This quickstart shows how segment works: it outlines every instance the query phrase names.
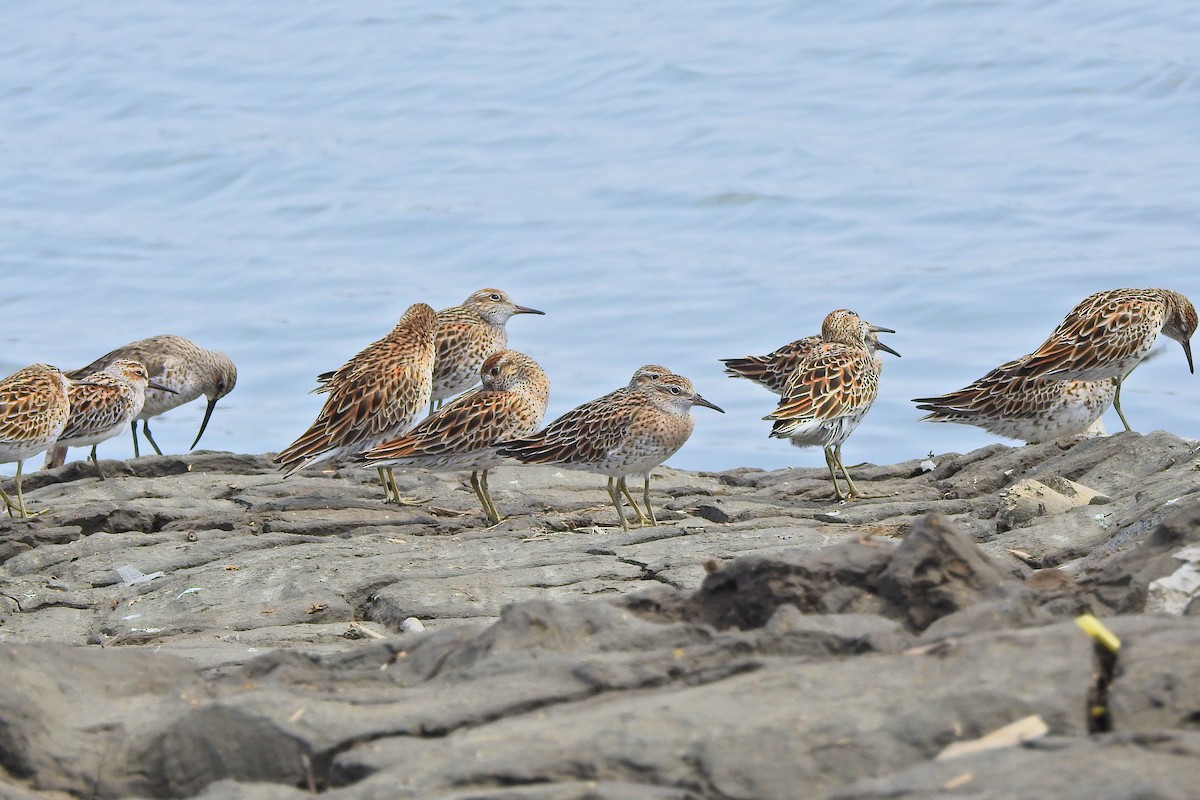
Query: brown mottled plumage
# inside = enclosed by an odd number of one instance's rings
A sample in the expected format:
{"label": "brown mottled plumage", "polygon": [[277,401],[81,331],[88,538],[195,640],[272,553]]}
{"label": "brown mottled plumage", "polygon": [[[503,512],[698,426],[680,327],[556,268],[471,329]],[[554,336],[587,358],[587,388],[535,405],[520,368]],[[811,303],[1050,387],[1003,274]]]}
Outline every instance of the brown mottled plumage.
{"label": "brown mottled plumage", "polygon": [[121,433],[142,411],[147,387],[169,394],[175,393],[166,386],[150,381],[146,367],[138,361],[122,358],[113,361],[100,371],[86,376],[86,383],[74,383],[69,387],[70,415],[67,423],[54,444],[48,451],[43,468],[62,466],[69,447],[91,446],[90,460],[97,465],[96,445]]}
{"label": "brown mottled plumage", "polygon": [[77,380],[101,371],[118,358],[132,360],[145,365],[150,381],[171,391],[148,388],[143,406],[135,420],[131,420],[135,456],[139,455],[136,419],[143,420],[143,433],[157,454],[162,454],[149,429],[149,419],[204,395],[208,402],[199,431],[189,449],[194,448],[203,434],[217,402],[234,389],[237,378],[236,367],[230,358],[222,353],[202,348],[182,336],[163,334],[132,342],[114,349],[83,368],[66,373],[69,379]]}
{"label": "brown mottled plumage", "polygon": [[932,412],[921,419],[925,421],[975,425],[998,435],[1035,443],[1081,434],[1103,427],[1098,420],[1114,399],[1117,383],[1115,377],[1092,381],[1043,379],[1025,376],[1018,373],[1027,356],[1003,364],[962,389],[939,396],[915,399],[919,409]]}
{"label": "brown mottled plumage", "polygon": [[[872,353],[867,344],[872,327],[853,313],[843,309],[832,313],[837,315],[837,323],[829,328],[829,336],[795,367],[785,386],[777,410],[763,418],[774,422],[770,436],[791,439],[793,444],[800,447],[818,445],[823,448],[834,486],[835,497],[840,500],[855,498],[859,493],[841,459],[841,445],[865,417],[877,395],[882,359]],[[847,493],[843,494],[837,480],[838,468],[847,482]]]}
{"label": "brown mottled plumage", "polygon": [[25,519],[33,515],[25,508],[21,484],[23,460],[44,450],[56,440],[66,425],[70,415],[68,389],[70,382],[58,368],[44,364],[35,364],[23,368],[0,381],[0,463],[17,462],[15,479],[16,501],[0,488],[0,496],[10,517]]}
{"label": "brown mottled plumage", "polygon": [[478,384],[481,366],[486,359],[507,346],[506,322],[513,316],[519,314],[544,314],[544,312],[515,304],[505,292],[492,288],[484,288],[473,293],[460,305],[438,311],[435,333],[436,353],[433,380],[432,401],[440,401],[452,397]]}
{"label": "brown mottled plumage", "polygon": [[[418,303],[409,307],[390,333],[358,353],[337,370],[323,376],[323,385],[316,390],[329,395],[316,419],[307,431],[273,459],[288,474],[302,467],[328,459],[342,460],[403,434],[415,424],[428,405],[432,387],[436,314],[428,304]],[[388,502],[402,502],[392,476],[381,469],[380,476]]]}
{"label": "brown mottled plumage", "polygon": [[[776,394],[781,394],[791,374],[798,365],[824,341],[833,341],[845,315],[854,313],[844,309],[838,309],[826,316],[822,326],[822,333],[802,338],[785,345],[766,355],[726,359],[722,359],[727,376],[744,378],[761,385]],[[881,332],[894,333],[892,329],[868,324],[866,343],[870,351],[881,350],[900,357],[897,352],[879,340],[877,334]]]}
{"label": "brown mottled plumage", "polygon": [[482,386],[453,401],[422,421],[404,435],[381,444],[361,454],[356,461],[377,466],[406,465],[441,471],[471,470],[471,484],[490,522],[497,523],[501,520],[488,491],[487,477],[489,469],[503,462],[494,446],[499,442],[529,434],[541,423],[548,401],[549,381],[541,367],[530,356],[511,350],[503,350],[485,359],[481,368]]}
{"label": "brown mottled plumage", "polygon": [[1084,380],[1091,381],[1114,378],[1117,382],[1113,404],[1127,431],[1131,429],[1120,407],[1120,387],[1123,380],[1148,354],[1160,332],[1181,343],[1191,372],[1195,372],[1189,340],[1197,328],[1197,313],[1191,302],[1181,293],[1162,289],[1113,289],[1092,294],[1079,303],[1062,321],[1043,344],[1027,357],[1016,371],[1021,376],[1060,380]]}
{"label": "brown mottled plumage", "polygon": [[[620,492],[629,498],[640,524],[657,524],[649,500],[649,473],[679,449],[691,435],[694,423],[690,408],[698,404],[722,412],[720,408],[701,397],[687,378],[672,373],[656,365],[648,365],[636,371],[629,385],[567,412],[536,434],[504,443],[500,448],[501,454],[528,463],[547,463],[607,475],[609,496],[624,529],[629,527],[620,500]],[[645,479],[644,498],[645,516],[630,497],[625,480],[629,474],[642,474]]]}

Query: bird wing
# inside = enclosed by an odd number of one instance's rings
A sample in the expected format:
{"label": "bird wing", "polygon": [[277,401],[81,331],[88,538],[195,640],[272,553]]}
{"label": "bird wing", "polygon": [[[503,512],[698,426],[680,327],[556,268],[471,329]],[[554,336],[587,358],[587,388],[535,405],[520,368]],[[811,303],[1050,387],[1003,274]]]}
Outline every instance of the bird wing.
{"label": "bird wing", "polygon": [[1161,327],[1161,306],[1149,298],[1138,301],[1102,293],[1085,299],[1069,313],[1043,344],[1026,358],[1017,373],[1027,376],[1050,376],[1063,371],[1074,372],[1101,367],[1105,364],[1131,357],[1144,347],[1147,333]]}
{"label": "bird wing", "polygon": [[878,391],[878,380],[872,358],[865,349],[837,344],[825,344],[816,350],[794,370],[785,387],[779,407],[765,419],[776,420],[800,420],[832,419],[850,414],[873,402]]}
{"label": "bird wing", "polygon": [[459,398],[424,420],[405,435],[375,447],[363,453],[360,460],[368,462],[428,456],[461,455],[486,449],[502,439],[515,434],[514,427],[527,417],[519,412],[523,409],[513,403],[520,397],[512,392],[490,391],[473,391]]}
{"label": "bird wing", "polygon": [[529,463],[587,464],[601,461],[627,438],[637,405],[626,390],[617,390],[602,397],[583,404],[562,415],[536,434],[503,443],[499,453]]}

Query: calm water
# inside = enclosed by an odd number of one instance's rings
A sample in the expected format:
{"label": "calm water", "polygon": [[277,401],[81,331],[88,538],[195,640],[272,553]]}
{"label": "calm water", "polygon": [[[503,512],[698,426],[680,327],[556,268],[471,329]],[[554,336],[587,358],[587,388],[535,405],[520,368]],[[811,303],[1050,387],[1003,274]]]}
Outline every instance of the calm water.
{"label": "calm water", "polygon": [[[670,463],[685,468],[816,466],[823,459],[765,436],[773,395],[722,375],[716,358],[764,352],[817,328],[826,311],[845,306],[896,330],[879,400],[846,449],[846,461],[888,462],[995,441],[975,428],[921,423],[908,398],[953,389],[1037,345],[1072,305],[1091,291],[1120,286],[1166,286],[1200,297],[1200,5],[1191,0],[1092,3],[937,0],[843,3],[515,0],[511,2],[47,2],[0,7],[0,300],[3,374],[35,360],[72,368],[127,340],[173,331],[230,354],[240,366],[239,386],[219,407],[202,445],[245,452],[277,450],[309,425],[319,405],[312,380],[386,332],[411,301],[451,306],[479,287],[498,286],[548,315],[513,319],[509,341],[539,360],[552,378],[551,416],[626,382],[634,367],[656,361],[689,376],[727,415],[699,409],[696,436]],[[1125,408],[1135,426],[1200,437],[1200,377],[1189,375],[1177,344],[1129,380]],[[158,419],[157,441],[176,452],[190,443],[203,409],[199,402]],[[101,447],[110,458],[131,453],[127,437]]]}

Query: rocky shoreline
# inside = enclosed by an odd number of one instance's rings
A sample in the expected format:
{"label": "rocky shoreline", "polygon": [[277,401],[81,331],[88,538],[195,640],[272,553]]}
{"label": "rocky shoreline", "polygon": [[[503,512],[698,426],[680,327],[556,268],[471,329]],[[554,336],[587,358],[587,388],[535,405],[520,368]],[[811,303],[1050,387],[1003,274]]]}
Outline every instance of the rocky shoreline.
{"label": "rocky shoreline", "polygon": [[[432,498],[421,507],[385,507],[371,471],[307,471],[282,481],[267,456],[208,453],[101,462],[107,481],[83,461],[25,477],[27,503],[50,511],[33,523],[0,523],[0,658],[9,677],[0,689],[0,798],[116,797],[299,798],[318,791],[332,798],[577,799],[971,797],[1193,798],[1200,781],[1200,465],[1196,445],[1162,431],[1012,448],[1004,445],[853,471],[866,499],[833,504],[825,470],[658,471],[652,485],[661,527],[621,532],[598,476],[546,468],[498,468],[490,488],[505,521],[488,529],[464,478],[413,471],[397,475],[404,495]],[[1075,618],[1094,613],[1122,642],[1115,656],[1083,633]],[[998,731],[999,750],[971,742]]]}

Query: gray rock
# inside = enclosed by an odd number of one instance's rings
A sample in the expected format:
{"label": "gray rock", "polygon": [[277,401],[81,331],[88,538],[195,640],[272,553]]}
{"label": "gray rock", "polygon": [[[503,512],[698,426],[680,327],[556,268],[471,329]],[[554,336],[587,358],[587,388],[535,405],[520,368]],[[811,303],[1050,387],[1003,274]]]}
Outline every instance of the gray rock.
{"label": "gray rock", "polygon": [[[1177,552],[1200,543],[1200,489],[1194,444],[1159,432],[1016,448],[997,445],[970,453],[854,470],[869,498],[832,503],[824,470],[657,471],[652,489],[666,525],[621,532],[597,476],[552,469],[501,467],[491,477],[493,496],[507,520],[487,528],[464,476],[401,471],[401,492],[432,499],[420,508],[387,508],[371,470],[307,470],[283,481],[267,457],[206,453],[105,463],[106,482],[80,462],[27,476],[28,500],[49,512],[34,523],[0,523],[0,762],[19,785],[0,789],[10,797],[189,797],[285,800],[317,790],[335,798],[748,798],[958,794],[981,797],[1174,795],[1195,784],[1195,720],[1200,717],[1194,617],[1155,618],[1144,613],[1150,585],[1180,568]],[[1002,491],[1025,480],[1083,496],[1070,480],[1107,496],[1007,531],[998,522]],[[1047,722],[1052,735],[1024,747],[934,764],[940,750],[1034,713]],[[1116,658],[1101,655],[1070,618],[1085,610],[1096,612],[1124,643]]]}

